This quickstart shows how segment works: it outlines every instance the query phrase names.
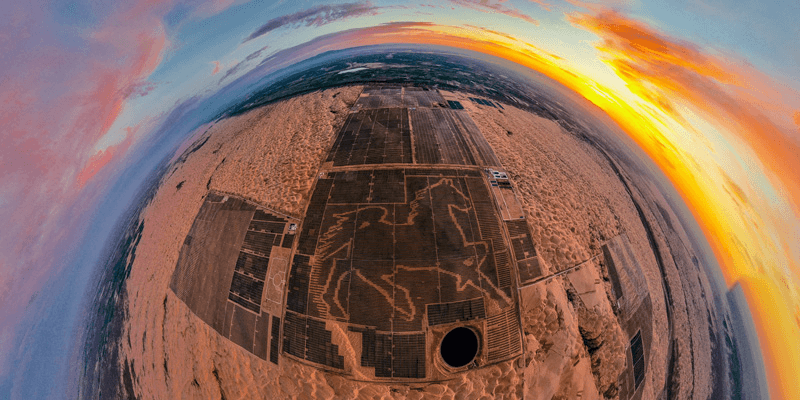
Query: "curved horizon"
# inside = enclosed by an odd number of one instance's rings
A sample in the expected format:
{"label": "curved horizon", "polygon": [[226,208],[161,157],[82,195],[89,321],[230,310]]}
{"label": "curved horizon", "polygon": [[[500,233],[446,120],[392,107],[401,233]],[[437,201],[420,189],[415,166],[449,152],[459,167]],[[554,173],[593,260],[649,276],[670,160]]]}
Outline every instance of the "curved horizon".
{"label": "curved horizon", "polygon": [[[440,46],[500,58],[536,79],[538,73],[556,82],[603,121],[611,121],[667,179],[655,185],[672,190],[691,214],[680,216],[689,231],[697,231],[710,248],[711,265],[723,277],[726,290],[740,284],[752,314],[772,398],[791,398],[800,388],[800,262],[800,73],[790,67],[800,48],[766,27],[752,35],[741,31],[774,19],[779,26],[800,17],[800,8],[764,7],[745,17],[731,8],[689,2],[680,10],[667,10],[656,4],[617,3],[614,8],[580,1],[555,2],[454,0],[435,4],[409,4],[380,1],[309,5],[258,5],[237,1],[213,1],[194,6],[178,2],[163,4],[140,2],[125,6],[50,7],[44,16],[32,7],[16,6],[11,22],[2,29],[8,54],[1,86],[3,135],[0,217],[11,234],[0,239],[0,393],[15,394],[26,378],[13,370],[36,370],[48,357],[57,356],[66,363],[74,362],[92,284],[111,233],[152,169],[186,140],[194,128],[208,122],[208,110],[224,111],[249,86],[261,85],[302,62],[326,52],[376,45]],[[756,21],[736,29],[722,24],[747,18]],[[37,18],[45,18],[44,29],[30,30]],[[70,332],[51,343],[50,339],[58,332]],[[51,387],[43,397],[59,393]]]}

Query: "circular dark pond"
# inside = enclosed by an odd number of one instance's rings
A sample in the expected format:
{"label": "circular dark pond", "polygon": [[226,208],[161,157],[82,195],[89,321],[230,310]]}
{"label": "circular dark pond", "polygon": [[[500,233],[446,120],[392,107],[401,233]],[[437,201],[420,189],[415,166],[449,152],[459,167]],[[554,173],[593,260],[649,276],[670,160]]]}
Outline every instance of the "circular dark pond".
{"label": "circular dark pond", "polygon": [[442,341],[440,350],[442,358],[448,365],[455,368],[464,366],[470,363],[476,357],[478,350],[478,338],[474,331],[468,328],[462,327],[457,327],[446,334]]}

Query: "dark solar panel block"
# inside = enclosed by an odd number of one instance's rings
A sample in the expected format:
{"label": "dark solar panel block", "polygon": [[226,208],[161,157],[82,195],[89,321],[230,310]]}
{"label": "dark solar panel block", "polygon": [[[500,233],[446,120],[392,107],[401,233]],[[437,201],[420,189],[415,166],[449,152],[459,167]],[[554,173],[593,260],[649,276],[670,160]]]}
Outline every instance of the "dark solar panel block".
{"label": "dark solar panel block", "polygon": [[[221,204],[212,202],[207,198],[201,207],[196,217],[196,220],[203,221],[213,221],[215,218],[217,213],[221,208]],[[208,195],[211,196],[211,194]]]}
{"label": "dark solar panel block", "polygon": [[265,282],[256,280],[250,277],[235,271],[233,278],[229,295],[229,299],[242,306],[256,313],[260,313],[261,294],[262,296],[264,283]]}
{"label": "dark solar panel block", "polygon": [[[288,285],[287,304],[287,309],[293,311],[304,314],[307,310],[308,296],[311,268],[309,264],[310,259],[309,256],[296,254],[293,259]],[[288,320],[285,322],[288,324]]]}
{"label": "dark solar panel block", "polygon": [[425,334],[423,333],[402,335],[376,332],[376,330],[369,328],[350,327],[349,330],[362,333],[362,341],[361,366],[375,368],[375,376],[379,378],[425,378],[426,351]]}
{"label": "dark solar panel block", "polygon": [[291,312],[287,312],[284,319],[283,334],[283,351],[298,358],[305,359],[306,337],[306,317]]}
{"label": "dark solar panel block", "polygon": [[448,103],[451,109],[464,109],[463,105],[458,101],[448,100]]}
{"label": "dark solar panel block", "polygon": [[333,184],[333,179],[318,179],[308,205],[300,234],[297,252],[302,254],[313,255],[316,248],[320,225],[322,221],[325,209],[325,205],[328,199],[330,191]]}
{"label": "dark solar panel block", "polygon": [[270,316],[266,313],[262,313],[261,315],[257,316],[255,326],[255,337],[253,343],[253,354],[266,361],[269,344],[269,328]]}
{"label": "dark solar panel block", "polygon": [[642,342],[641,331],[637,331],[631,340],[630,349],[633,363],[634,385],[636,390],[640,386],[644,379],[645,370],[644,355],[643,344]]}
{"label": "dark solar panel block", "polygon": [[[508,253],[507,251],[503,251],[494,254],[495,267],[497,278],[497,285],[502,288],[506,288],[510,287],[512,283],[512,279],[511,264],[509,260]],[[492,261],[492,259],[490,258],[487,260]]]}
{"label": "dark solar panel block", "polygon": [[268,258],[258,256],[243,252],[240,252],[239,257],[236,263],[235,270],[236,271],[242,274],[251,276],[262,281],[265,281],[269,260]]}
{"label": "dark solar panel block", "polygon": [[479,298],[456,302],[433,304],[427,304],[428,323],[430,326],[446,324],[461,321],[467,321],[477,319],[484,319],[486,316],[485,311],[484,298]]}
{"label": "dark solar panel block", "polygon": [[520,327],[516,307],[512,307],[507,310],[499,314],[491,316],[487,319],[487,342],[488,358],[489,362],[494,362],[509,358],[521,352],[521,336]]}
{"label": "dark solar panel block", "polygon": [[473,242],[472,232],[470,228],[469,214],[463,211],[470,200],[465,198],[457,182],[451,178],[428,178],[431,199],[437,199],[432,204],[433,208],[437,254],[439,259],[458,257],[463,257],[467,243]]}
{"label": "dark solar panel block", "polygon": [[610,251],[608,244],[604,244],[602,247],[605,262],[608,269],[609,279],[610,277],[615,298],[618,299],[622,297],[623,295],[620,278],[617,269],[616,265]]}
{"label": "dark solar panel block", "polygon": [[510,221],[505,221],[506,225],[510,237],[524,236],[529,234],[529,228],[525,220],[514,220]]}
{"label": "dark solar panel block", "polygon": [[221,202],[223,199],[224,197],[225,196],[217,193],[208,193],[207,198],[206,196],[206,201],[211,202]]}
{"label": "dark solar panel block", "polygon": [[514,254],[517,260],[522,260],[530,258],[536,256],[535,248],[532,242],[530,235],[526,235],[526,236],[514,238],[511,239],[512,247],[514,251]]}
{"label": "dark solar panel block", "polygon": [[431,303],[440,303],[439,288],[439,275],[435,267],[435,259],[431,260],[407,261],[397,261],[395,278],[396,282],[394,293],[395,310],[393,320],[393,331],[398,332],[418,331],[423,330],[425,305]]}
{"label": "dark solar panel block", "polygon": [[344,369],[344,357],[338,354],[338,346],[332,343],[332,333],[325,329],[325,322],[310,318],[306,321],[307,330],[306,347],[306,360],[337,369]]}
{"label": "dark solar panel block", "polygon": [[240,211],[256,211],[256,206],[245,201],[234,197],[229,197],[227,201],[223,202],[222,205],[221,210]]}
{"label": "dark solar panel block", "polygon": [[414,129],[413,133],[415,146],[416,162],[423,164],[437,164],[442,161],[439,146],[437,142],[435,131],[434,122],[429,112],[424,112],[418,109],[409,111],[410,119]]}
{"label": "dark solar panel block", "polygon": [[[342,321],[346,321],[348,316],[348,301],[350,285],[352,277],[351,260],[337,258],[333,260],[333,265],[330,277],[330,282],[335,282],[335,284],[327,286],[327,290],[321,293],[322,302],[317,302],[328,307],[311,307],[308,314],[329,319],[333,318]],[[321,292],[326,287],[325,282],[320,282]],[[331,262],[331,260],[327,260],[326,264]]]}
{"label": "dark solar panel block", "polygon": [[377,333],[375,329],[365,328],[350,327],[349,330],[362,333],[362,343],[361,366],[375,368],[375,377],[392,377],[392,338],[391,334]]}
{"label": "dark solar panel block", "polygon": [[[332,161],[335,166],[393,163],[411,163],[410,131],[407,113],[407,109],[399,108],[385,108],[364,109],[349,115],[345,124],[340,130],[326,161]],[[395,106],[400,106],[399,102],[395,102]],[[359,103],[363,102],[366,98],[362,98]],[[386,103],[389,107],[393,105]]]}
{"label": "dark solar panel block", "polygon": [[427,188],[427,178],[421,177],[407,177],[406,192],[409,200],[408,204],[395,204],[395,238],[402,238],[402,242],[395,246],[395,258],[405,260],[436,260],[436,255],[433,214],[431,207],[431,202]]}
{"label": "dark solar panel block", "polygon": [[[444,259],[439,260],[440,271],[439,275],[440,297],[441,301],[436,301],[436,303],[443,302],[452,302],[461,301],[474,298],[481,297],[483,293],[481,290],[481,279],[477,264],[476,257],[471,257],[462,256],[458,258]],[[473,253],[475,250],[470,247],[468,252]]]}
{"label": "dark solar panel block", "polygon": [[243,249],[268,257],[275,240],[275,236],[274,234],[251,231],[247,231],[242,247]]}
{"label": "dark solar panel block", "polygon": [[353,237],[354,242],[352,256],[354,259],[365,260],[392,260],[393,256],[394,228],[394,207],[391,205],[381,206],[363,207],[359,209],[355,225],[355,230]]}
{"label": "dark solar panel block", "polygon": [[283,236],[281,247],[286,248],[292,248],[296,235],[292,234],[288,234]]}
{"label": "dark solar panel block", "polygon": [[453,123],[461,133],[465,143],[464,146],[471,151],[477,165],[494,166],[501,166],[500,162],[490,145],[488,143],[480,130],[466,111],[462,111],[446,110]]}
{"label": "dark solar panel block", "polygon": [[544,275],[543,274],[538,258],[531,258],[526,260],[518,261],[517,263],[520,279],[523,284],[531,282]]}
{"label": "dark solar panel block", "polygon": [[333,186],[330,193],[329,204],[351,204],[368,203],[368,198],[370,193],[371,171],[367,170],[363,171],[349,171],[342,173],[337,173]]}
{"label": "dark solar panel block", "polygon": [[278,359],[280,343],[279,341],[280,329],[281,322],[280,318],[276,316],[272,316],[272,323],[269,355],[271,363],[278,364]]}
{"label": "dark solar panel block", "polygon": [[261,210],[256,210],[252,220],[272,222],[285,223],[287,220],[282,217],[276,216],[265,211]]}
{"label": "dark solar panel block", "polygon": [[284,222],[263,221],[255,220],[254,218],[251,222],[247,230],[278,234],[282,234],[286,223]]}
{"label": "dark solar panel block", "polygon": [[495,249],[500,250],[500,245],[504,242],[494,204],[490,194],[483,179],[477,178],[465,178],[478,221],[482,240],[491,240],[495,245]]}
{"label": "dark solar panel block", "polygon": [[388,331],[392,329],[393,295],[393,260],[352,260],[352,277],[350,283],[348,309],[350,317],[349,322],[354,324],[372,326],[379,330]]}
{"label": "dark solar panel block", "polygon": [[425,333],[420,334],[392,335],[393,346],[392,351],[392,377],[401,378],[425,378],[426,374],[425,363],[426,358]]}

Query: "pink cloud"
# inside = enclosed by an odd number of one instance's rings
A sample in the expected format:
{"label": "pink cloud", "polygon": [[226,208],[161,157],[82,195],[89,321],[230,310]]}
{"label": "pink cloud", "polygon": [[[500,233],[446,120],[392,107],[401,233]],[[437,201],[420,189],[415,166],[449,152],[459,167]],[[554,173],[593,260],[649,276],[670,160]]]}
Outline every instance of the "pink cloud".
{"label": "pink cloud", "polygon": [[[3,144],[0,148],[0,218],[4,223],[4,232],[14,232],[0,236],[0,287],[13,288],[13,292],[0,289],[0,337],[8,334],[32,295],[51,277],[63,268],[64,255],[83,233],[94,204],[100,199],[107,173],[136,141],[135,128],[129,128],[124,142],[99,152],[94,151],[97,141],[107,134],[120,116],[127,100],[148,94],[157,84],[146,80],[160,62],[168,41],[162,22],[164,15],[175,5],[170,2],[139,0],[119,7],[94,28],[89,27],[75,35],[73,27],[64,27],[52,20],[46,6],[34,3],[20,3],[9,8],[7,22],[0,25],[0,124],[3,128]],[[231,4],[228,0],[214,2],[205,12],[216,12]],[[0,355],[0,370],[6,355]]]}
{"label": "pink cloud", "polygon": [[[538,25],[538,21],[528,15],[513,7],[504,5],[505,0],[494,1],[492,0],[450,0],[452,4],[456,4],[462,7],[484,12],[494,12],[521,19],[532,24]],[[546,4],[537,2],[542,6],[546,6]]]}
{"label": "pink cloud", "polygon": [[139,124],[136,127],[125,127],[126,137],[120,144],[110,146],[104,150],[100,150],[93,155],[88,161],[77,177],[78,186],[82,188],[91,179],[113,159],[124,155],[133,142],[134,135],[139,128]]}
{"label": "pink cloud", "polygon": [[212,65],[214,66],[212,73],[212,75],[215,75],[220,72],[220,61],[214,60],[216,61],[212,61]]}

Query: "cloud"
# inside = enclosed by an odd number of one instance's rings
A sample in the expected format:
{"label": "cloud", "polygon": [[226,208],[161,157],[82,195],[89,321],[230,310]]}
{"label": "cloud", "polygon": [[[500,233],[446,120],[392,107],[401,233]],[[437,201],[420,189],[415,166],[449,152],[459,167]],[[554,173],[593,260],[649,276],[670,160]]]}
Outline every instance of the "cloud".
{"label": "cloud", "polygon": [[124,155],[133,142],[134,137],[139,128],[139,124],[137,126],[125,128],[126,135],[124,140],[118,144],[110,146],[105,149],[97,151],[88,161],[77,177],[77,182],[79,187],[84,187],[88,181],[115,158]]}
{"label": "cloud", "polygon": [[[78,29],[51,18],[52,14],[37,3],[19,3],[9,8],[9,24],[0,28],[0,122],[3,129],[3,144],[0,148],[0,219],[9,235],[0,235],[0,286],[12,287],[13,291],[0,291],[0,337],[10,337],[21,319],[29,300],[44,284],[63,270],[65,257],[82,236],[93,211],[91,205],[97,202],[105,187],[99,180],[107,179],[110,175],[101,173],[116,166],[116,162],[134,143],[136,138],[131,134],[119,145],[97,152],[95,144],[109,132],[129,100],[146,95],[157,86],[147,79],[158,65],[169,43],[162,21],[172,4],[145,0],[137,0],[117,7]],[[0,352],[0,371],[11,355]],[[224,6],[222,1],[214,10]]]}
{"label": "cloud", "polygon": [[[777,293],[785,301],[777,308],[796,309],[800,301],[782,282],[789,280],[796,286],[800,280],[800,264],[791,254],[796,251],[796,235],[800,213],[800,176],[800,131],[797,126],[800,95],[788,82],[779,82],[751,66],[747,61],[719,50],[703,48],[689,42],[664,35],[644,23],[632,20],[617,12],[605,10],[588,14],[570,14],[568,21],[595,34],[602,40],[595,45],[607,64],[634,94],[686,127],[701,140],[714,140],[717,145],[710,148],[706,164],[720,158],[721,172],[714,174],[704,170],[694,171],[699,175],[705,174],[717,180],[688,198],[690,206],[694,208],[729,281],[745,277],[760,276],[764,286]],[[794,378],[800,371],[800,365],[796,364],[798,350],[776,352],[768,348],[765,353],[771,388],[779,398],[797,393],[798,387]],[[700,118],[711,124],[722,137],[713,139],[683,120],[685,110],[690,110],[694,118]],[[800,335],[800,327],[787,325],[779,335],[796,338]],[[706,195],[727,192],[731,203],[721,196],[710,206]],[[764,317],[775,313],[763,307],[754,308],[754,314]]]}
{"label": "cloud", "polygon": [[214,67],[211,74],[214,75],[215,75],[220,72],[220,61],[216,60],[215,60],[210,63],[214,66]]}
{"label": "cloud", "polygon": [[800,198],[800,179],[790,171],[800,171],[800,136],[791,122],[800,104],[800,94],[757,70],[744,61],[730,56],[712,55],[689,43],[662,35],[645,25],[626,18],[612,10],[596,14],[574,14],[567,17],[572,23],[597,34],[603,41],[597,46],[604,54],[608,63],[634,92],[660,106],[663,111],[679,118],[674,100],[686,101],[718,124],[723,126],[750,145],[767,168],[769,175],[786,188],[792,198]]}
{"label": "cloud", "polygon": [[[484,12],[494,12],[521,19],[530,23],[537,25],[540,23],[526,14],[515,8],[503,5],[504,0],[497,1],[491,0],[449,0],[455,4],[467,8]],[[537,1],[541,6],[546,7],[546,3],[541,3]]]}
{"label": "cloud", "polygon": [[219,79],[218,84],[220,84],[224,81],[230,76],[234,75],[242,70],[246,67],[249,62],[261,56],[261,54],[270,46],[265,46],[260,49],[250,54],[243,60],[237,63],[227,70],[223,76]]}
{"label": "cloud", "polygon": [[366,2],[360,2],[331,5],[320,5],[301,11],[295,13],[274,18],[263,25],[246,38],[243,43],[264,35],[276,29],[287,26],[295,26],[299,25],[310,26],[319,26],[352,17],[367,15],[377,15],[378,11],[381,7],[375,7],[368,1]]}

